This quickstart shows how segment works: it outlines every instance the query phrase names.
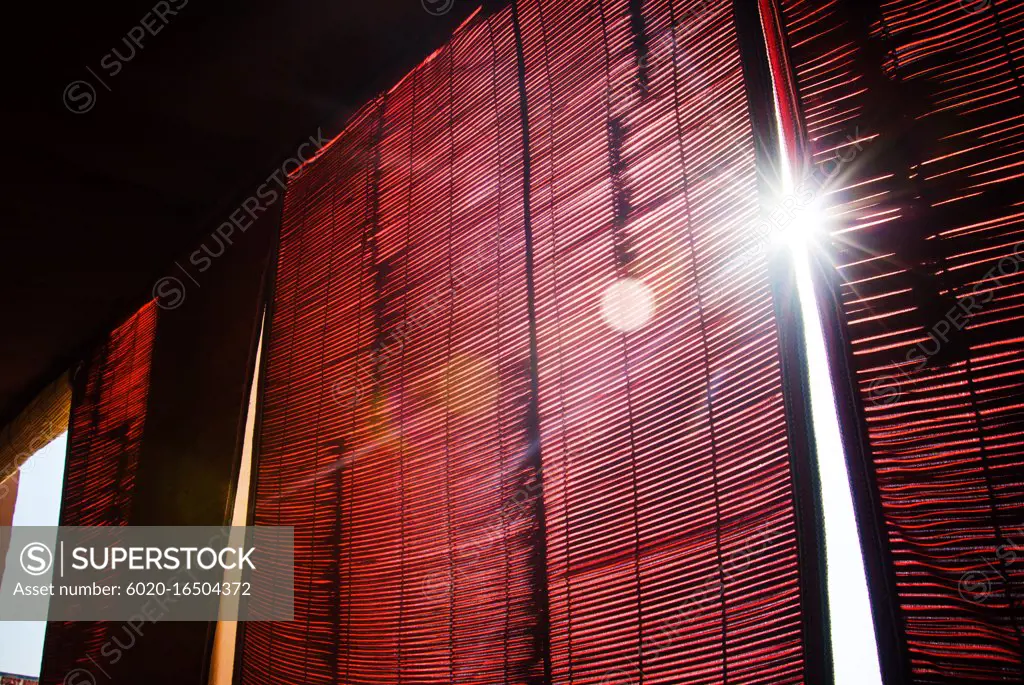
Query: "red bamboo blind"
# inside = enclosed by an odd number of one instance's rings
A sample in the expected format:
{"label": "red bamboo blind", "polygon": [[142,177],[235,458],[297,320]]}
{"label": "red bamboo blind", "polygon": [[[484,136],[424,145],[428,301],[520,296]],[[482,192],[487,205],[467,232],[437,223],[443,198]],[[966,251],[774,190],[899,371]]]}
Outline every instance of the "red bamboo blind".
{"label": "red bamboo blind", "polygon": [[[754,148],[731,2],[643,2],[645,55],[639,70],[629,3],[601,2],[584,11],[577,2],[522,3],[530,95],[539,325],[540,393],[548,522],[552,658],[556,683],[802,682],[801,611],[794,518],[776,330],[763,251],[752,258],[758,213]],[[626,334],[607,325],[600,304],[607,287],[628,278],[650,289],[654,311],[648,324]]]}
{"label": "red bamboo blind", "polygon": [[[83,390],[72,402],[69,438],[60,522],[63,526],[94,526],[127,525],[131,511],[136,467],[146,418],[150,368],[158,311],[155,302],[150,302],[110,334],[104,344],[91,355],[80,372],[86,374]],[[107,639],[110,624],[99,622],[50,622],[46,635],[41,683],[62,683],[78,667],[93,668],[90,657],[96,658]]]}
{"label": "red bamboo blind", "polygon": [[[465,23],[449,43],[354,118],[335,142],[290,181],[280,242],[256,470],[254,523],[291,526],[296,530],[295,622],[244,626],[241,683],[800,683],[804,677],[803,608],[779,350],[769,279],[759,234],[754,146],[731,2],[526,1]],[[638,327],[614,313],[623,296],[630,312],[649,310]]]}
{"label": "red bamboo blind", "polygon": [[831,217],[830,257],[838,269],[838,294],[872,462],[901,630],[910,683],[930,684],[1019,682],[1024,675],[1021,600],[1024,589],[1024,448],[1024,278],[1020,267],[1024,257],[1024,101],[1021,81],[1024,6],[1013,1],[899,0],[880,2],[781,0],[782,14],[811,161],[831,179],[819,195]]}
{"label": "red bamboo blind", "polygon": [[270,339],[255,498],[255,522],[296,526],[296,622],[247,625],[242,675],[245,683],[529,682],[537,673],[530,566],[536,534],[534,474],[525,465],[529,449],[525,425],[528,361],[520,135],[508,12],[461,30],[451,43],[360,113],[330,149],[293,181],[287,196]]}

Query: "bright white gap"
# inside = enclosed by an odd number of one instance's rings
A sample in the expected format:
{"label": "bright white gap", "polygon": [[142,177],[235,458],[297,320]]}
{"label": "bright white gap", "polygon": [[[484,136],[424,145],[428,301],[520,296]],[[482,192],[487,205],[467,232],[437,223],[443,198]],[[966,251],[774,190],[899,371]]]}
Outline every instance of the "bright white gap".
{"label": "bright white gap", "polygon": [[[236,530],[247,525],[249,509],[249,497],[252,472],[253,450],[257,413],[259,377],[263,347],[265,312],[261,323],[256,355],[248,402],[239,472],[235,490],[231,521],[232,531],[231,546],[240,546],[244,541],[237,538]],[[216,627],[208,683],[210,685],[232,685],[234,672],[234,660],[237,638],[237,621],[219,620]],[[237,615],[238,597],[224,595],[221,599],[219,612],[220,616]],[[241,570],[225,572],[225,582],[241,581]]]}
{"label": "bright white gap", "polygon": [[[13,517],[12,526],[57,526],[59,522],[66,456],[67,436],[66,431],[30,457],[21,467]],[[40,674],[46,621],[0,621],[0,672],[38,678]],[[4,566],[9,567],[19,563],[18,550],[9,549]]]}
{"label": "bright white gap", "polygon": [[854,510],[849,476],[841,439],[834,390],[832,385],[821,321],[815,297],[807,242],[793,240],[790,245],[802,315],[810,388],[813,430],[816,447],[824,519],[827,592],[831,632],[831,645],[836,685],[881,685],[876,639],[862,551]]}

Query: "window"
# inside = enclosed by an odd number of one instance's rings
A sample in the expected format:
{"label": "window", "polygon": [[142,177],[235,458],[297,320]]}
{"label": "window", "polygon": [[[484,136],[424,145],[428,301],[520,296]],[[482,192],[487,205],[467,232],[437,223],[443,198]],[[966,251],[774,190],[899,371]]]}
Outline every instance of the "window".
{"label": "window", "polygon": [[[16,488],[0,488],[3,496],[15,496],[12,526],[57,526],[59,521],[65,466],[67,436],[65,432],[31,456],[10,479],[18,479]],[[43,621],[0,621],[0,673],[38,678],[40,672],[44,640],[47,624]],[[18,563],[17,550],[8,550],[5,565]]]}

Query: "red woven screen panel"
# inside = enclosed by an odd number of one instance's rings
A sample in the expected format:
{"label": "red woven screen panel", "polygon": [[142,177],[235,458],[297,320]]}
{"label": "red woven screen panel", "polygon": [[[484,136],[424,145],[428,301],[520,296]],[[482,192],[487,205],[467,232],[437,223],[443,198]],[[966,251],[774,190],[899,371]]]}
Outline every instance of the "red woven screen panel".
{"label": "red woven screen panel", "polygon": [[[158,311],[155,302],[150,302],[110,334],[102,347],[95,351],[80,372],[87,374],[80,391],[75,393],[72,402],[68,450],[60,522],[66,526],[127,525],[132,507],[135,472],[146,419],[150,369]],[[51,622],[47,629],[41,683],[60,683],[77,666],[91,667],[89,656],[98,654],[109,635],[108,624],[101,622]]]}
{"label": "red woven screen panel", "polygon": [[155,302],[150,302],[110,334],[103,347],[96,351],[84,367],[88,375],[80,401],[75,402],[71,412],[70,436],[60,524],[70,526],[127,525],[131,510],[135,470],[146,417],[150,369],[158,312]]}
{"label": "red woven screen panel", "polygon": [[933,684],[1019,682],[1024,675],[1021,600],[1024,589],[1024,331],[1024,95],[1021,82],[1024,6],[1011,1],[905,0],[873,2],[781,0],[781,11],[811,165],[827,183],[818,195],[830,217],[830,256],[838,271],[837,296],[864,424],[865,439],[881,516],[880,536],[889,559],[901,639],[908,682]]}
{"label": "red woven screen panel", "polygon": [[296,526],[295,622],[245,626],[241,683],[533,682],[542,667],[536,642],[535,584],[530,583],[537,539],[535,470],[527,466],[526,413],[529,365],[524,252],[521,135],[509,12],[473,22],[393,89],[363,109],[328,150],[292,180],[287,196],[269,345],[255,493],[255,523]]}
{"label": "red woven screen panel", "polygon": [[793,500],[777,335],[764,249],[753,229],[759,223],[754,146],[731,2],[520,2],[528,78],[543,447],[554,682],[567,683],[802,683],[801,606]]}
{"label": "red woven screen panel", "polygon": [[468,21],[446,46],[360,112],[325,152],[290,180],[280,245],[256,468],[255,524],[296,526],[296,621],[285,624],[246,624],[242,641],[242,683],[800,683],[805,678],[804,611],[779,346],[764,246],[757,231],[759,207],[754,140],[731,2],[526,1]]}

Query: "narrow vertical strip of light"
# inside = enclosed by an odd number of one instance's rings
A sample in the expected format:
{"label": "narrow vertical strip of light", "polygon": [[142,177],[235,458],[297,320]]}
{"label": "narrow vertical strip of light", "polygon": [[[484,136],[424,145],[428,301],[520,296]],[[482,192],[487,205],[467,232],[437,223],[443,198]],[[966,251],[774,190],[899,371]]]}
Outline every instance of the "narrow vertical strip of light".
{"label": "narrow vertical strip of light", "polygon": [[[232,528],[230,542],[232,547],[241,542],[241,531],[248,522],[252,467],[252,460],[258,404],[258,395],[265,326],[265,311],[261,320],[246,415],[241,456],[230,523]],[[219,620],[216,626],[208,685],[229,685],[233,682],[237,636],[237,621],[224,619],[225,616],[237,615],[238,596],[222,595],[219,608]],[[231,582],[242,579],[240,570],[225,571],[225,581]]]}
{"label": "narrow vertical strip of light", "polygon": [[831,645],[836,685],[880,685],[881,681],[874,627],[871,614],[863,556],[854,512],[848,472],[839,431],[834,392],[830,377],[822,326],[817,308],[807,245],[793,240],[791,250],[803,321],[803,330],[810,385],[813,430],[816,448],[825,533],[827,593],[830,618]]}
{"label": "narrow vertical strip of light", "polygon": [[[803,338],[806,354],[817,470],[820,484],[825,537],[826,595],[829,613],[830,637],[835,685],[881,685],[876,636],[871,611],[862,549],[854,510],[849,474],[841,438],[834,390],[831,379],[821,318],[819,313],[812,274],[810,249],[820,231],[823,217],[815,202],[799,210],[782,237],[790,254],[803,323]],[[776,113],[780,123],[780,158],[782,162],[782,197],[792,197],[797,191],[786,132],[782,126],[776,93]]]}

